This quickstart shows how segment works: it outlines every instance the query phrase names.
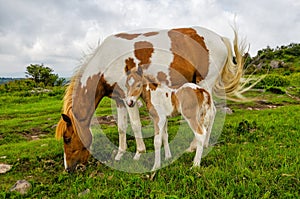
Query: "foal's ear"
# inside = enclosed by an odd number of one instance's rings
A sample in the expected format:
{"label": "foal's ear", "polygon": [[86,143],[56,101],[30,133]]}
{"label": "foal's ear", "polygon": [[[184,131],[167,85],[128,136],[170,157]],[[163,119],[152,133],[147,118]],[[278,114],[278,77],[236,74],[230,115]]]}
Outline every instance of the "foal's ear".
{"label": "foal's ear", "polygon": [[65,114],[61,114],[62,117],[65,122],[69,125],[73,124],[72,123],[70,117]]}
{"label": "foal's ear", "polygon": [[130,70],[128,65],[126,65],[124,69],[125,72],[128,76],[131,72],[131,70]]}

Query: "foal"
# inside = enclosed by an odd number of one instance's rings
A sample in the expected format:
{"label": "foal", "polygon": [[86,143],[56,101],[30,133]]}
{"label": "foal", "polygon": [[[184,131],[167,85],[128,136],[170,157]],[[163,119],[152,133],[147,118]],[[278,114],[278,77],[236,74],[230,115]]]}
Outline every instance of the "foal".
{"label": "foal", "polygon": [[195,136],[196,143],[196,154],[194,158],[193,166],[200,166],[200,164],[203,148],[208,146],[209,139],[214,117],[213,118],[214,106],[210,93],[198,85],[191,83],[186,83],[177,89],[170,88],[166,85],[160,82],[152,76],[143,74],[141,67],[136,67],[129,70],[126,67],[125,70],[127,73],[126,86],[128,90],[127,95],[125,99],[128,106],[133,107],[140,95],[142,97],[146,104],[148,110],[154,122],[155,138],[154,136],[155,162],[152,171],[161,167],[161,160],[160,149],[163,142],[165,149],[165,158],[167,159],[171,157],[168,141],[167,126],[167,117],[172,116],[179,112],[185,119],[187,121]]}

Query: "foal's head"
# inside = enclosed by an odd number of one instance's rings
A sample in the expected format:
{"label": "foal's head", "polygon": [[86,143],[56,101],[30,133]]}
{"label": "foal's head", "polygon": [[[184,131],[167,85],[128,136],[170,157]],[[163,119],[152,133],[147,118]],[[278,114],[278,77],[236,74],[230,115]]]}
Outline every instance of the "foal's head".
{"label": "foal's head", "polygon": [[58,124],[56,131],[56,137],[58,138],[62,137],[64,142],[64,163],[65,169],[67,172],[71,172],[75,169],[77,164],[81,163],[82,164],[86,164],[88,160],[90,154],[89,152],[82,142],[78,134],[78,132],[76,132],[76,128],[75,123],[71,116],[65,115],[67,114],[62,114],[62,117]]}
{"label": "foal's head", "polygon": [[125,67],[125,71],[127,74],[126,85],[127,91],[126,102],[129,107],[133,107],[141,94],[143,90],[143,72],[141,67],[135,67],[129,70],[126,68]]}

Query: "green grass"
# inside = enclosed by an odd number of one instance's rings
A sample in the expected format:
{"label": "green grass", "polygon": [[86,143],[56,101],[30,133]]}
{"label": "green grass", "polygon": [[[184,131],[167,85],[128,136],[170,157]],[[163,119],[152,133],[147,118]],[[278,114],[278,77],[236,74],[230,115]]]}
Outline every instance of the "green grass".
{"label": "green grass", "polygon": [[[268,92],[260,95],[271,105],[277,104],[277,108],[270,109],[256,103],[227,103],[235,112],[231,115],[227,115],[222,134],[210,153],[202,159],[201,167],[197,169],[191,169],[194,153],[186,153],[171,164],[156,172],[152,179],[153,173],[136,174],[119,171],[109,167],[92,158],[86,168],[80,168],[72,174],[64,173],[62,141],[57,141],[53,138],[55,129],[50,127],[56,124],[60,117],[61,101],[62,96],[46,96],[12,97],[12,95],[2,95],[0,105],[0,162],[13,165],[12,170],[5,174],[0,174],[0,198],[77,198],[78,194],[88,189],[91,191],[82,198],[298,198],[300,194],[300,159],[300,127],[299,123],[300,115],[300,106],[298,101],[286,95],[278,95]],[[26,179],[32,184],[32,188],[27,194],[22,196],[15,192],[8,191],[16,181]],[[118,142],[117,126],[113,125],[101,125],[101,129],[116,145]],[[105,98],[95,113],[100,116],[112,113],[110,100]],[[180,123],[180,118],[174,118],[169,121],[170,140],[174,139]],[[39,129],[39,133],[47,134],[43,139],[30,141],[23,134],[33,135],[33,129]],[[128,145],[130,153],[135,151],[135,142],[132,136],[128,136]],[[147,151],[153,151],[153,138],[146,138]],[[145,127],[143,130],[149,134],[153,131],[148,121],[142,121]],[[254,107],[260,107],[261,110],[248,110],[247,106]],[[143,109],[142,114],[146,114]],[[254,93],[249,95],[258,95]]]}
{"label": "green grass", "polygon": [[6,144],[12,142],[19,142],[28,139],[33,135],[41,135],[48,137],[49,133],[52,138],[54,126],[53,125],[57,123],[59,118],[58,118],[62,105],[61,96],[50,96],[42,94],[34,96],[26,97],[21,96],[17,96],[12,93],[11,95],[1,95],[0,100],[1,111],[0,112],[0,144]]}

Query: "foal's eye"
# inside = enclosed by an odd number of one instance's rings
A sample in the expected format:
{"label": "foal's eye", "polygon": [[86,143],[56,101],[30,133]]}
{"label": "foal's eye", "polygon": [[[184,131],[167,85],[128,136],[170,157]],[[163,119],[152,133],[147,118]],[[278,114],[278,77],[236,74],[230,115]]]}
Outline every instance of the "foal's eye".
{"label": "foal's eye", "polygon": [[70,144],[71,140],[71,137],[63,137],[65,145],[66,144]]}
{"label": "foal's eye", "polygon": [[140,88],[142,86],[140,82],[138,85],[137,83],[137,87]]}

